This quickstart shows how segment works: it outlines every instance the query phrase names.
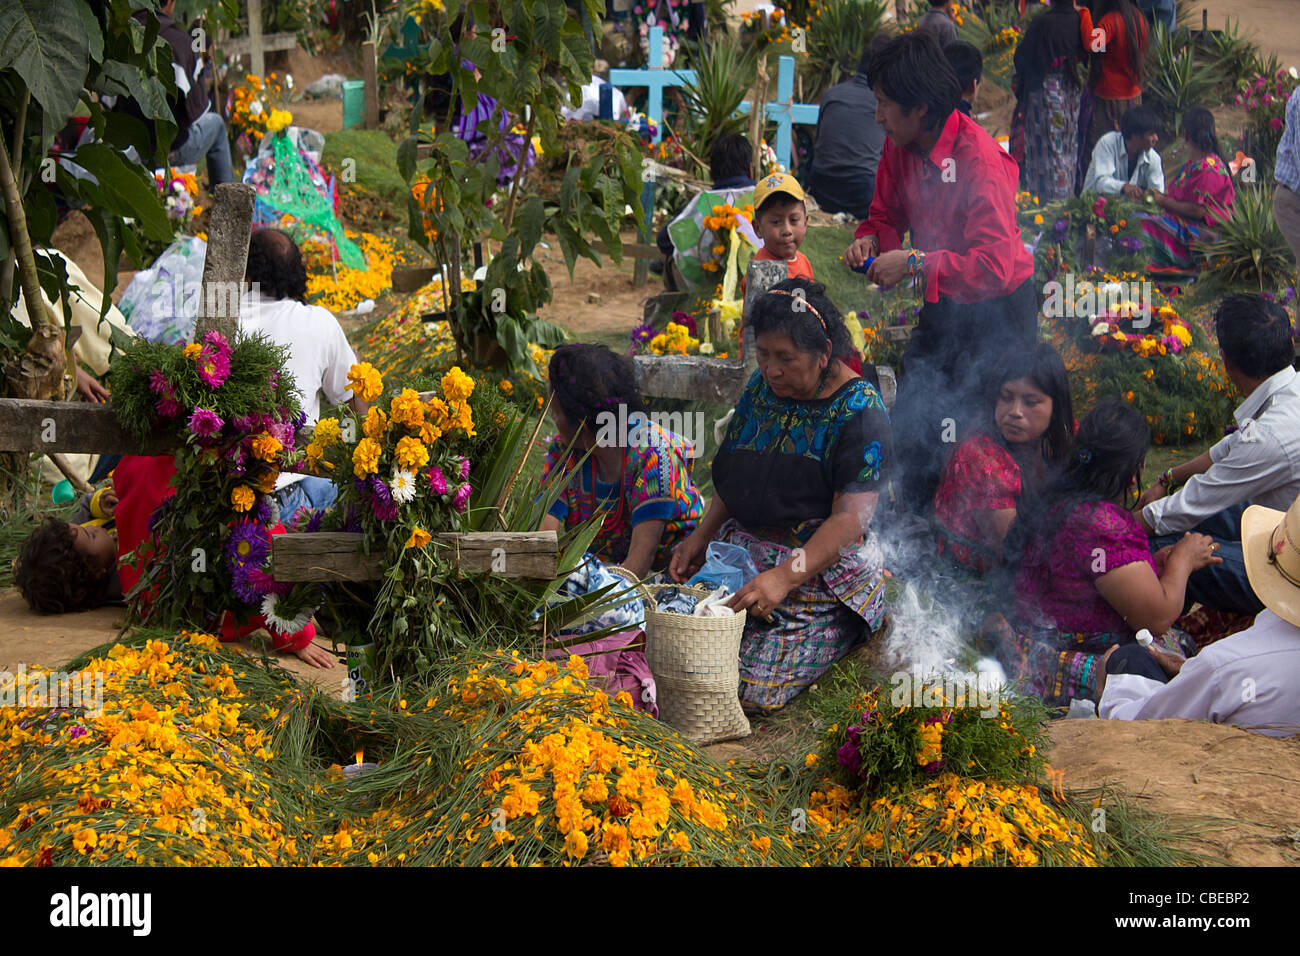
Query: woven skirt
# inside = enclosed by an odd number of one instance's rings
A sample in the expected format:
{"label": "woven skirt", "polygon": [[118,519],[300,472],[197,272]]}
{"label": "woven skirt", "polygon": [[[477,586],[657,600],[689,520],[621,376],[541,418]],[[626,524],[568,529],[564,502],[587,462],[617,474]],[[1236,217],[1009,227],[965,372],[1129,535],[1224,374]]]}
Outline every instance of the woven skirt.
{"label": "woven skirt", "polygon": [[[874,540],[869,538],[827,569],[793,590],[765,621],[752,615],[747,620],[739,652],[740,696],[746,713],[766,713],[778,710],[823,675],[857,643],[879,627],[884,615],[883,555]],[[795,543],[784,544],[750,534],[732,519],[721,527],[717,539],[746,548],[761,572],[788,560]]]}

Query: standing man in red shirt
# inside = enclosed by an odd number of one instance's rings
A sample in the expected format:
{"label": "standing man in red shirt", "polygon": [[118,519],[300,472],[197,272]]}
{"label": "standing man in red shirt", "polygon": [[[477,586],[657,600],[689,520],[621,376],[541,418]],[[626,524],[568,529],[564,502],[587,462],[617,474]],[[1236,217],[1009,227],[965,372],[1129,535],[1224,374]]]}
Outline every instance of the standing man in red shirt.
{"label": "standing man in red shirt", "polygon": [[[1028,348],[1036,339],[1039,300],[1033,285],[1033,260],[1021,239],[1014,203],[1019,173],[1017,164],[975,121],[959,112],[960,84],[937,43],[926,34],[912,33],[893,40],[871,59],[867,75],[878,101],[876,119],[887,135],[868,220],[860,224],[844,258],[852,268],[875,256],[866,277],[888,289],[911,275],[924,285],[924,305],[904,357],[898,397],[892,416],[902,480],[898,488],[902,508],[919,514],[931,505],[944,460],[981,405],[982,393],[1000,358],[1013,349]],[[910,229],[911,249],[903,248],[902,237]]]}

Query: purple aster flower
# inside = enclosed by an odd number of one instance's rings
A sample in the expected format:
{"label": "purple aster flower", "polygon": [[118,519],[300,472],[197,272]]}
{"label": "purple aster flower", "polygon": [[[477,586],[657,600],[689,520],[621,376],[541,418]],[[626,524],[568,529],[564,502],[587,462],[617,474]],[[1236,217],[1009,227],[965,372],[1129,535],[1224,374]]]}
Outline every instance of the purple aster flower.
{"label": "purple aster flower", "polygon": [[313,509],[303,529],[305,533],[315,533],[320,531],[325,511],[322,509]]}
{"label": "purple aster flower", "polygon": [[435,495],[443,495],[447,493],[448,488],[447,481],[445,476],[439,467],[435,465],[430,467],[428,473],[431,489]]}
{"label": "purple aster flower", "polygon": [[236,564],[231,576],[233,593],[243,604],[255,605],[260,602],[265,593],[253,579],[253,575],[261,573],[259,569],[249,564]]}
{"label": "purple aster flower", "polygon": [[213,410],[201,408],[196,408],[189,420],[189,427],[191,432],[202,437],[210,437],[219,433],[223,426],[223,421]]}
{"label": "purple aster flower", "polygon": [[161,370],[156,369],[151,372],[149,379],[149,384],[150,388],[154,393],[165,396],[173,394],[173,389],[171,384]]}
{"label": "purple aster flower", "polygon": [[255,505],[251,512],[252,517],[260,524],[265,525],[270,522],[271,514],[270,504],[266,496],[259,494]]}
{"label": "purple aster flower", "polygon": [[245,433],[251,431],[256,423],[254,416],[241,415],[235,417],[231,420],[231,424],[234,429],[241,433]]}
{"label": "purple aster flower", "polygon": [[362,530],[359,518],[356,509],[353,505],[348,505],[341,522],[341,530],[345,532],[357,533]]}
{"label": "purple aster flower", "polygon": [[472,492],[472,486],[468,483],[464,483],[456,492],[452,503],[457,512],[462,513],[465,511]]}
{"label": "purple aster flower", "polygon": [[262,527],[250,521],[242,520],[235,525],[225,552],[228,558],[235,564],[247,564],[254,567],[261,567],[269,553],[269,543]]}
{"label": "purple aster flower", "polygon": [[175,418],[181,415],[183,408],[171,395],[166,395],[155,402],[155,410],[160,417],[166,419]]}
{"label": "purple aster flower", "polygon": [[653,325],[647,323],[643,323],[636,326],[630,335],[633,342],[649,342],[656,334]]}
{"label": "purple aster flower", "polygon": [[295,432],[302,429],[306,424],[308,416],[306,410],[299,412],[293,423],[293,429]]}
{"label": "purple aster flower", "polygon": [[295,442],[295,431],[294,426],[290,423],[282,422],[272,424],[268,433],[278,440],[288,450],[293,450]]}
{"label": "purple aster flower", "polygon": [[460,466],[459,476],[462,481],[466,480],[468,478],[470,471],[470,462],[468,458],[462,458]]}
{"label": "purple aster flower", "polygon": [[88,732],[84,726],[78,724],[71,727],[69,734],[70,738],[75,739],[85,736]]}
{"label": "purple aster flower", "polygon": [[858,747],[853,743],[846,743],[837,750],[837,762],[851,773],[856,776],[860,773],[861,761]]}
{"label": "purple aster flower", "polygon": [[263,596],[268,593],[275,593],[281,596],[288,594],[293,589],[293,584],[288,582],[282,582],[275,580],[271,574],[262,568],[249,568],[247,574],[250,587],[254,588]]}
{"label": "purple aster flower", "polygon": [[398,515],[398,506],[393,500],[389,487],[377,476],[371,476],[370,485],[373,496],[372,501],[372,507],[375,517],[382,521],[391,521],[396,519]]}

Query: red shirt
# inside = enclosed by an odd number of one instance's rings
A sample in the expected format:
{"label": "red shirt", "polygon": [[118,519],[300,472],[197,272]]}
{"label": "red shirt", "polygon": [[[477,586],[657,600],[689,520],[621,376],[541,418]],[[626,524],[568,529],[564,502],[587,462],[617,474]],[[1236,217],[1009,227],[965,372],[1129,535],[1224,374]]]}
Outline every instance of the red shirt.
{"label": "red shirt", "polygon": [[926,253],[924,272],[926,302],[935,302],[942,297],[967,304],[1008,295],[1033,275],[1033,258],[1022,242],[1014,201],[1019,179],[1018,165],[1000,145],[973,120],[955,109],[944,123],[939,138],[928,156],[908,148],[899,149],[886,137],[869,218],[856,229],[856,236],[876,235],[881,253],[899,249],[903,232],[912,229],[911,247]]}
{"label": "red shirt", "polygon": [[[1101,55],[1100,72],[1094,94],[1098,98],[1116,100],[1132,99],[1142,94],[1138,79],[1130,64],[1129,43],[1123,17],[1117,13],[1106,14],[1097,24],[1095,32],[1090,10],[1080,6],[1079,11],[1082,42],[1086,51],[1092,51],[1104,41],[1104,51]],[[1144,56],[1149,40],[1149,31],[1144,17],[1138,16],[1137,21],[1140,33],[1136,41],[1140,52]]]}

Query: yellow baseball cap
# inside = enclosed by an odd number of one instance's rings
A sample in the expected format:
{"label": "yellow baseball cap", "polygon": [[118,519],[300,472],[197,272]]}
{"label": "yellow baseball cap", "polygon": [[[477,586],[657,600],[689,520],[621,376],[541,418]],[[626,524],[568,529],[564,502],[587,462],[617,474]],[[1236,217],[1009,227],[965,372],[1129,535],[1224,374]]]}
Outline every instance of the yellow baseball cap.
{"label": "yellow baseball cap", "polygon": [[776,193],[785,193],[800,202],[806,202],[805,193],[796,179],[791,175],[784,173],[774,173],[763,177],[756,184],[753,195],[753,201],[756,211],[772,195]]}

